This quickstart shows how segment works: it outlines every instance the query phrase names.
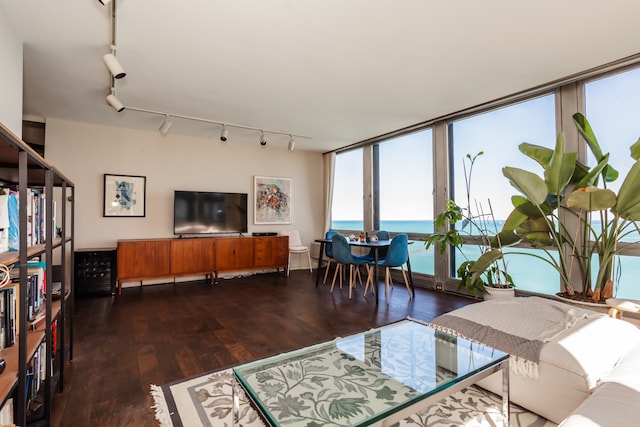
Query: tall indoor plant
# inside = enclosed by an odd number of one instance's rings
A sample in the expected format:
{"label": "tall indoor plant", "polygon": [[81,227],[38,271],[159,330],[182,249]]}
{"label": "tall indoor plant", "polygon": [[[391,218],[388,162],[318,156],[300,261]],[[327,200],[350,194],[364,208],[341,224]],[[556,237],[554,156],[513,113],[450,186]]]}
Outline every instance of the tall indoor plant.
{"label": "tall indoor plant", "polygon": [[[609,154],[603,152],[587,119],[579,112],[573,116],[574,123],[598,163],[591,169],[577,160],[577,152],[566,152],[563,133],[559,134],[554,149],[524,143],[519,146],[520,151],[540,164],[544,170],[543,177],[527,170],[510,167],[503,168],[503,174],[521,194],[512,197],[514,209],[506,221],[501,234],[506,241],[524,241],[544,251],[545,255],[526,253],[544,260],[553,266],[559,273],[566,295],[572,297],[583,296],[595,301],[602,301],[612,295],[614,264],[617,255],[627,244],[639,242],[640,197],[640,139],[631,146],[631,156],[636,161],[627,174],[617,194],[606,186],[618,178],[618,173],[609,163]],[[571,278],[574,271],[578,272],[580,289],[577,293]],[[552,250],[558,252],[557,258],[553,256]]]}
{"label": "tall indoor plant", "polygon": [[[436,231],[425,240],[425,246],[427,250],[434,244],[439,244],[439,252],[442,256],[448,248],[454,248],[464,259],[457,271],[457,275],[460,279],[458,289],[467,289],[475,295],[486,292],[486,288],[514,288],[513,278],[507,273],[507,264],[503,256],[500,236],[497,232],[497,227],[489,199],[486,207],[481,203],[474,201],[472,206],[471,194],[472,174],[475,161],[485,153],[481,152],[473,156],[467,154],[463,160],[464,175],[466,190],[466,208],[461,207],[453,200],[449,199],[445,210],[436,216],[434,223]],[[481,255],[476,259],[470,259],[463,249],[466,237],[480,248]]]}

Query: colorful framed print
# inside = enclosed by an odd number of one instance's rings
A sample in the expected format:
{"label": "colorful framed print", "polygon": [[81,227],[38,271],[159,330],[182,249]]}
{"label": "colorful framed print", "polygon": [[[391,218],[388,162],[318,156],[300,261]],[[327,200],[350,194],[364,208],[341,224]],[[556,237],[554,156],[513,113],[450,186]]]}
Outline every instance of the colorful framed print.
{"label": "colorful framed print", "polygon": [[146,177],[140,176],[104,174],[104,206],[103,217],[145,217],[146,199]]}
{"label": "colorful framed print", "polygon": [[291,178],[285,178],[254,176],[254,224],[291,224]]}

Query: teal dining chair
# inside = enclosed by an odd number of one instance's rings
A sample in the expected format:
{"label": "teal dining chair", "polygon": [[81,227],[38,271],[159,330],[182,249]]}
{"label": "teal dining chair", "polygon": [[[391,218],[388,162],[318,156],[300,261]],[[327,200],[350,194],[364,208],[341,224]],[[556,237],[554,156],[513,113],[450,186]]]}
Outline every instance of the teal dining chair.
{"label": "teal dining chair", "polygon": [[351,249],[347,240],[344,236],[338,234],[332,236],[332,246],[333,256],[337,264],[330,291],[332,292],[336,281],[337,275],[340,275],[340,287],[342,287],[342,274],[341,274],[343,266],[349,266],[349,299],[351,299],[352,291],[355,286],[355,280],[357,273],[357,269],[360,265],[364,265],[367,269],[368,275],[367,283],[369,282],[371,275],[371,270],[368,261],[354,257],[351,252]]}
{"label": "teal dining chair", "polygon": [[[324,254],[327,260],[327,264],[325,269],[325,273],[323,281],[325,285],[330,267],[332,260],[335,264],[335,260],[333,254],[332,243],[326,243],[324,249]],[[334,235],[339,235],[338,231],[332,230],[326,231],[325,238],[327,240],[331,240]],[[337,269],[337,264],[336,267]]]}
{"label": "teal dining chair", "polygon": [[[385,267],[385,294],[388,305],[389,303],[389,288],[391,281],[391,268],[400,267],[403,277],[405,285],[409,294],[410,300],[412,296],[404,266],[409,261],[408,240],[408,236],[405,234],[396,234],[391,241],[384,259],[378,261],[378,266]],[[370,262],[370,266],[375,263]]]}
{"label": "teal dining chair", "polygon": [[[366,260],[372,262],[375,260],[375,249],[370,249],[369,253],[365,255],[357,256],[357,258]],[[379,241],[380,240],[390,240],[390,233],[385,230],[380,230],[375,233]],[[379,261],[385,258],[388,248],[378,248],[378,259]]]}

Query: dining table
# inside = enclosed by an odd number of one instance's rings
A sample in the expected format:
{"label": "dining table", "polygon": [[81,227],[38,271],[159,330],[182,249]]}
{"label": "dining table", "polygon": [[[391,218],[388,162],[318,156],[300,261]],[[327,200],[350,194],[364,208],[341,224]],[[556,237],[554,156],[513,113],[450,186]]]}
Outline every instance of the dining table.
{"label": "dining table", "polygon": [[[373,249],[374,257],[374,288],[376,299],[376,305],[379,305],[378,289],[379,283],[378,266],[380,249],[390,247],[391,239],[372,241],[364,241],[347,239],[350,246]],[[315,239],[315,242],[320,243],[320,250],[316,272],[316,287],[318,286],[320,278],[320,272],[322,265],[326,245],[332,243],[332,239]],[[415,299],[415,292],[410,262],[410,257],[407,260],[407,267],[412,295]]]}

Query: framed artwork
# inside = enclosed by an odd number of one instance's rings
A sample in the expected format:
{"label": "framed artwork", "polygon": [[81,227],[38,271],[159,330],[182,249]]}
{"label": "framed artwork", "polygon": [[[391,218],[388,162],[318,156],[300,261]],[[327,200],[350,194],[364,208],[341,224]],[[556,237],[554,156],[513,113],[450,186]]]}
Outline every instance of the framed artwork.
{"label": "framed artwork", "polygon": [[291,224],[291,178],[286,178],[254,176],[254,224]]}
{"label": "framed artwork", "polygon": [[146,199],[146,177],[140,176],[104,174],[104,204],[103,217],[145,217]]}

